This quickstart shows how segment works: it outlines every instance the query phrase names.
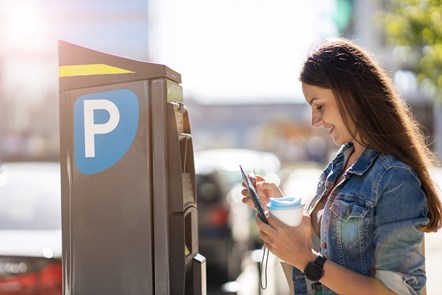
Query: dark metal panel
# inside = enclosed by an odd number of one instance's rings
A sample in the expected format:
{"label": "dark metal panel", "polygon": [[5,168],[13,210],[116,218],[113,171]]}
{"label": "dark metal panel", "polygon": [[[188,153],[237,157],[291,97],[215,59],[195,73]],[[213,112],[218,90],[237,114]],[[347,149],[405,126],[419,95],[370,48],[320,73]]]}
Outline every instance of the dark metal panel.
{"label": "dark metal panel", "polygon": [[167,83],[166,79],[157,79],[151,81],[151,94],[152,113],[152,144],[153,182],[153,208],[154,238],[154,273],[155,291],[159,294],[170,294],[169,284],[170,280],[169,259],[169,201],[168,180],[167,149]]}
{"label": "dark metal panel", "polygon": [[152,251],[152,210],[151,205],[152,195],[150,145],[150,137],[149,120],[150,108],[146,81],[83,89],[70,92],[70,103],[62,102],[63,107],[72,110],[77,98],[88,93],[95,93],[118,89],[131,89],[139,99],[139,127],[133,143],[122,159],[109,168],[97,174],[85,175],[78,170],[74,162],[75,151],[72,142],[72,117],[61,120],[71,120],[61,125],[69,131],[62,137],[62,164],[64,184],[63,195],[63,231],[65,254],[64,260],[66,264],[67,287],[71,288],[71,294],[153,294],[152,274],[153,270]]}

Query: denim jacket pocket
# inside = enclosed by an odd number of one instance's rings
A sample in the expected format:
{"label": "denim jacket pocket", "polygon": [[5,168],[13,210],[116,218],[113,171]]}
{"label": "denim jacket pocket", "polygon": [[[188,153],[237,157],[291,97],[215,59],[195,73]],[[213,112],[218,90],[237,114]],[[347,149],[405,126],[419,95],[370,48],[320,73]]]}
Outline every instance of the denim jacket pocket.
{"label": "denim jacket pocket", "polygon": [[337,259],[339,259],[340,264],[350,269],[355,270],[363,274],[368,275],[369,271],[366,259],[366,247],[369,242],[368,240],[369,223],[370,225],[369,214],[370,208],[365,205],[350,199],[336,198],[330,206],[331,216],[331,241],[337,251]]}
{"label": "denim jacket pocket", "polygon": [[351,222],[353,218],[359,219],[364,218],[369,210],[366,206],[355,201],[346,200],[344,199],[340,199],[336,198],[333,202],[330,207],[331,211],[335,214],[336,217],[346,222]]}

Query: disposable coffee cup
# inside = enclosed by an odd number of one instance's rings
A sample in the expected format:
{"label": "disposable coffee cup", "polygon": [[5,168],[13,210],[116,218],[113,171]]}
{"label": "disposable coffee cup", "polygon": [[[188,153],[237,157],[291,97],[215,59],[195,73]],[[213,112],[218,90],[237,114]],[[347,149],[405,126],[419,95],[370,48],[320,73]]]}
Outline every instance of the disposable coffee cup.
{"label": "disposable coffee cup", "polygon": [[301,224],[302,218],[304,214],[304,205],[300,198],[289,197],[273,198],[271,197],[268,204],[267,203],[267,208],[272,214],[285,223],[290,226],[297,226]]}

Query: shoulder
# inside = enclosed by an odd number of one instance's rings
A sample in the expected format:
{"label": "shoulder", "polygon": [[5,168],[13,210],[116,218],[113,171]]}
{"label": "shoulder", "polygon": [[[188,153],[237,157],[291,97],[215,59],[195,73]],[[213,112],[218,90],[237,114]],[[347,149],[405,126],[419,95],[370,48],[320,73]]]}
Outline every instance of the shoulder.
{"label": "shoulder", "polygon": [[388,169],[389,168],[400,168],[412,170],[410,166],[404,163],[404,162],[397,159],[391,155],[380,153],[378,159],[379,164]]}
{"label": "shoulder", "polygon": [[379,174],[379,184],[388,185],[395,185],[399,183],[407,182],[411,182],[419,187],[421,184],[420,179],[418,175],[410,166],[399,160],[390,155],[380,154],[374,166]]}
{"label": "shoulder", "polygon": [[409,166],[391,156],[381,154],[376,162],[378,168],[376,180],[374,186],[374,191],[378,205],[381,204],[402,210],[406,207],[415,208],[413,210],[420,209],[425,211],[426,205],[426,197],[424,191],[422,190],[420,178],[416,172]]}
{"label": "shoulder", "polygon": [[397,193],[407,191],[410,193],[420,193],[421,189],[421,182],[419,176],[410,166],[390,155],[372,151],[367,151],[364,158],[356,169],[355,168],[356,173],[359,173],[364,182],[371,187],[372,194],[371,198],[376,203],[384,194],[396,192]]}
{"label": "shoulder", "polygon": [[406,181],[411,181],[418,184],[420,187],[420,179],[416,172],[408,165],[392,156],[371,150],[367,150],[356,164],[353,170],[355,174],[358,174],[366,180],[371,183],[375,190],[379,189],[386,185],[396,185],[399,183]]}

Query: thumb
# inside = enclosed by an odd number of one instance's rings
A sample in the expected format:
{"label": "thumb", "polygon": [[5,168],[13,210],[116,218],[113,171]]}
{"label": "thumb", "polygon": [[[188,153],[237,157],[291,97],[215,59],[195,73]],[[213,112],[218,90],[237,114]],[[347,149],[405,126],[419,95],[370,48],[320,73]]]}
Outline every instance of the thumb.
{"label": "thumb", "polygon": [[249,176],[249,178],[254,186],[256,187],[256,185],[258,182],[262,182],[266,180],[265,179],[263,176],[256,174],[253,177]]}
{"label": "thumb", "polygon": [[256,182],[260,182],[265,181],[265,178],[264,177],[260,175],[256,175],[255,178]]}

